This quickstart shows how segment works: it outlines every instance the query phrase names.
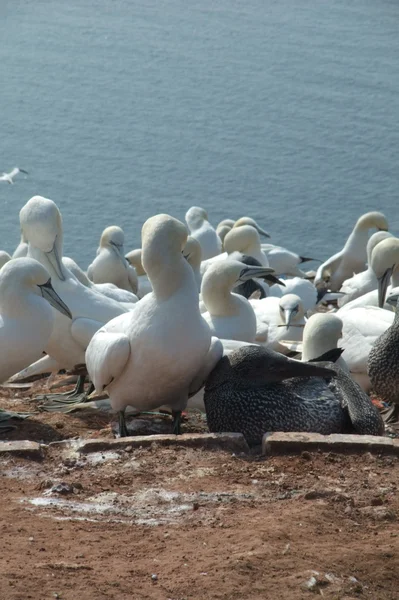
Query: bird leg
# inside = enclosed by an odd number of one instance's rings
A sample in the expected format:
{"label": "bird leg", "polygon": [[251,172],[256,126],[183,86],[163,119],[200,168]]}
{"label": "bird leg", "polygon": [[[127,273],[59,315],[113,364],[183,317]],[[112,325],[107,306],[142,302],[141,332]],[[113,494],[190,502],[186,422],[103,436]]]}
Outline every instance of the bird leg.
{"label": "bird leg", "polygon": [[177,435],[181,435],[181,429],[182,411],[176,411],[172,410],[173,426],[173,434]]}
{"label": "bird leg", "polygon": [[44,403],[41,407],[42,411],[55,412],[59,411],[64,412],[70,408],[77,404],[86,402],[88,395],[94,390],[92,382],[87,393],[84,388],[86,376],[85,374],[80,374],[75,387],[73,391],[66,394],[47,394],[36,397],[36,400],[44,400]]}
{"label": "bird leg", "polygon": [[119,426],[119,436],[122,437],[128,437],[129,433],[126,425],[125,410],[122,410],[118,412]]}

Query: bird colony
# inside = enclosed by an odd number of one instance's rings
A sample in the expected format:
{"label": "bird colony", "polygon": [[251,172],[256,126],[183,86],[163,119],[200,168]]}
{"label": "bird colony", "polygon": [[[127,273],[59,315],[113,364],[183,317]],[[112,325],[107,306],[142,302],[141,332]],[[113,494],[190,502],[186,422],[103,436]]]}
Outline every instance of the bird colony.
{"label": "bird colony", "polygon": [[[6,252],[0,252],[0,304],[1,382],[14,382],[23,377],[64,370],[78,374],[76,387],[69,395],[51,394],[36,398],[41,410],[60,411],[99,396],[106,396],[113,412],[118,413],[120,437],[128,434],[125,412],[131,406],[137,413],[166,407],[171,414],[171,431],[180,434],[182,411],[191,406],[205,413],[210,432],[241,432],[249,444],[258,445],[266,431],[297,431],[383,435],[385,421],[370,397],[371,390],[394,420],[399,403],[399,319],[394,312],[399,298],[399,240],[389,233],[387,218],[377,211],[361,215],[342,249],[310,272],[305,268],[314,259],[273,243],[270,234],[253,218],[226,219],[213,227],[204,208],[192,207],[186,212],[185,223],[167,214],[154,215],[142,225],[141,247],[126,252],[124,230],[113,224],[102,232],[97,251],[90,265],[80,265],[63,255],[63,226],[61,213],[54,201],[34,195],[20,211],[21,242],[11,258]],[[9,184],[21,169],[2,176]],[[19,415],[2,411],[2,422]]]}

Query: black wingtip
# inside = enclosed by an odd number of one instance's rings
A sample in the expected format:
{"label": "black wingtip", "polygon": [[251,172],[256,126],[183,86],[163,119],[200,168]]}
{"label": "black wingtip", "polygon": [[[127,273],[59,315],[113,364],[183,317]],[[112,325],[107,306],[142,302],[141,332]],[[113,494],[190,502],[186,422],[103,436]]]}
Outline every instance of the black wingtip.
{"label": "black wingtip", "polygon": [[299,255],[300,261],[300,263],[308,262],[312,261],[321,263],[322,261],[319,259],[315,259],[310,257],[300,256]]}
{"label": "black wingtip", "polygon": [[329,350],[320,356],[309,361],[307,362],[336,362],[345,350],[342,348],[334,348]]}

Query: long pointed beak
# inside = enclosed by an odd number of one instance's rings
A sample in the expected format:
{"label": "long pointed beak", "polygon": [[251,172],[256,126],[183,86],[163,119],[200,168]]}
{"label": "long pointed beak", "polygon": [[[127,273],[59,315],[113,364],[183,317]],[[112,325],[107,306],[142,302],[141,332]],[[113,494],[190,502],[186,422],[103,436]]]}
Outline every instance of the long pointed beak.
{"label": "long pointed beak", "polygon": [[119,245],[111,241],[110,243],[118,257],[122,258],[124,261],[127,260],[125,256],[124,255],[124,247],[121,245]]}
{"label": "long pointed beak", "polygon": [[65,281],[65,276],[63,270],[63,266],[61,258],[59,255],[56,245],[56,239],[53,246],[53,247],[51,251],[46,253],[46,255],[50,263],[56,272],[59,278],[63,281]]}
{"label": "long pointed beak", "polygon": [[239,282],[244,282],[254,278],[264,278],[275,272],[272,268],[268,267],[256,266],[245,266],[240,273],[239,278]]}
{"label": "long pointed beak", "polygon": [[270,234],[269,234],[263,229],[257,225],[256,228],[259,234],[267,238],[271,238]]}
{"label": "long pointed beak", "polygon": [[48,301],[51,306],[72,320],[72,315],[69,309],[65,303],[61,299],[55,291],[51,283],[50,279],[44,284],[39,286],[41,290],[42,296]]}
{"label": "long pointed beak", "polygon": [[293,310],[291,309],[285,309],[284,311],[285,325],[287,329],[290,327],[293,316]]}
{"label": "long pointed beak", "polygon": [[385,300],[386,294],[387,289],[389,284],[392,273],[396,265],[391,266],[393,267],[388,268],[382,276],[378,280],[378,303],[380,308],[383,308]]}

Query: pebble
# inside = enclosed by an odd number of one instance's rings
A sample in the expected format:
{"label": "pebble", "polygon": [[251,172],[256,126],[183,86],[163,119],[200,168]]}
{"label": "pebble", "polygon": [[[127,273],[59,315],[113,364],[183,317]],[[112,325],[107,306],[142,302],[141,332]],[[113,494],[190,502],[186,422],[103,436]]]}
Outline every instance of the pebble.
{"label": "pebble", "polygon": [[157,574],[152,574],[151,577],[152,581],[157,581],[158,579],[158,578]]}

